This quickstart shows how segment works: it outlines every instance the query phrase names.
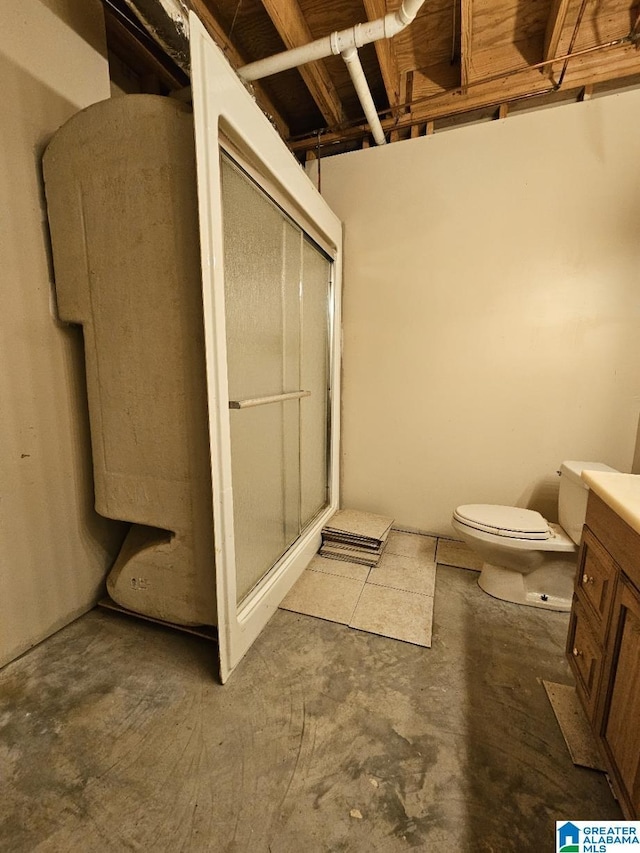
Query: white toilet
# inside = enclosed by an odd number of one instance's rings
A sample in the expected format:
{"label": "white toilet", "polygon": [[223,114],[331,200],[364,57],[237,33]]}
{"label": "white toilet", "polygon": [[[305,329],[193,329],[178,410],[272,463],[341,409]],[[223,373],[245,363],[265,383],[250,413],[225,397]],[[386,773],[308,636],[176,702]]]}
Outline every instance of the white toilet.
{"label": "white toilet", "polygon": [[490,595],[506,601],[559,611],[569,611],[571,607],[578,546],[586,513],[588,488],[580,476],[583,470],[615,471],[605,464],[579,461],[567,461],[561,464],[558,509],[559,524],[549,523],[539,512],[521,508],[496,505],[479,504],[459,506],[454,512],[452,525],[457,534],[485,560],[478,581],[480,587]]}

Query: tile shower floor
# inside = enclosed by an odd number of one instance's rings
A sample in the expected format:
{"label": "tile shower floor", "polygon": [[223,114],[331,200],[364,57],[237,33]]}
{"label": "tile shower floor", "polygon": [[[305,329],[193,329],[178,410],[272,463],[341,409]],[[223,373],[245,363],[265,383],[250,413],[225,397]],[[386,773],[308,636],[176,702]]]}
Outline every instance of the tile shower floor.
{"label": "tile shower floor", "polygon": [[471,550],[462,543],[451,540],[393,530],[389,534],[385,551],[378,565],[374,568],[316,556],[279,606],[284,609],[347,625],[356,629],[431,648],[436,562],[468,569],[480,569],[481,564]]}

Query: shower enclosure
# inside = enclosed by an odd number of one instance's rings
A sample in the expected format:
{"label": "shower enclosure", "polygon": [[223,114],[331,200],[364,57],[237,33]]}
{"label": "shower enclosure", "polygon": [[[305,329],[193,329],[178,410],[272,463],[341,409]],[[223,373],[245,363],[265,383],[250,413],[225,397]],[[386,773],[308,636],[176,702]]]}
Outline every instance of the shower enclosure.
{"label": "shower enclosure", "polygon": [[216,578],[221,677],[224,682],[318,548],[321,528],[338,506],[339,348],[341,225],[308,180],[302,170],[204,30],[194,14],[190,20],[205,333],[212,469]]}
{"label": "shower enclosure", "polygon": [[329,501],[328,460],[329,323],[331,315],[331,261],[304,233],[227,155],[222,157],[222,203],[226,331],[237,588],[237,604],[244,600]]}

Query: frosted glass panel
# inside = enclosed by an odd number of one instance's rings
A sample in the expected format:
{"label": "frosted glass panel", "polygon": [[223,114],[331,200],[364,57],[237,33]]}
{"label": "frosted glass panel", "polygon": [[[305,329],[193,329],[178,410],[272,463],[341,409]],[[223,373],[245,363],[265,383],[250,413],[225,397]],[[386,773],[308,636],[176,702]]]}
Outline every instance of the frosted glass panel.
{"label": "frosted glass panel", "polygon": [[242,601],[298,537],[305,526],[327,502],[328,309],[331,263],[245,173],[224,157],[221,161],[228,374],[230,400],[239,401],[301,391],[311,391],[310,397],[230,411],[237,602]]}
{"label": "frosted glass panel", "polygon": [[301,386],[311,391],[311,396],[301,400],[301,441],[300,464],[301,486],[301,523],[303,528],[328,502],[327,478],[328,474],[328,396],[329,374],[329,305],[331,266],[330,261],[312,244],[304,238],[303,249],[301,336]]}
{"label": "frosted glass panel", "polygon": [[285,469],[283,408],[298,406],[296,401],[230,412],[236,564],[237,599],[241,601],[289,546],[285,524]]}
{"label": "frosted glass panel", "polygon": [[283,216],[248,179],[224,159],[222,165],[223,223],[229,392],[231,400],[282,393],[283,389],[283,316],[281,287],[283,266]]}

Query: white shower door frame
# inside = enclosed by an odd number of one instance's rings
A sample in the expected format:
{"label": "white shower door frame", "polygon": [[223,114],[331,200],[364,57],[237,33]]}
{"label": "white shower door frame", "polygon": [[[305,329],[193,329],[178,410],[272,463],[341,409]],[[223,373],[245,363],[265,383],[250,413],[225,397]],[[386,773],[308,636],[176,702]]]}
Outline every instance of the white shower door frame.
{"label": "white shower door frame", "polygon": [[[212,472],[216,586],[221,680],[225,682],[318,549],[323,526],[339,505],[339,434],[342,223],[329,208],[209,36],[193,11],[190,15],[191,75],[194,109],[203,287],[203,299]],[[277,190],[303,229],[308,231],[333,257],[332,324],[330,331],[330,389],[329,504],[239,606],[237,600],[226,333],[220,160],[222,136],[227,137],[256,173]]]}

